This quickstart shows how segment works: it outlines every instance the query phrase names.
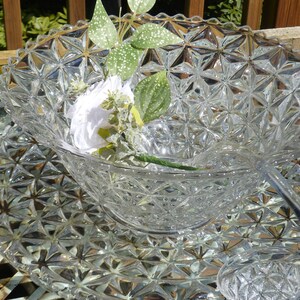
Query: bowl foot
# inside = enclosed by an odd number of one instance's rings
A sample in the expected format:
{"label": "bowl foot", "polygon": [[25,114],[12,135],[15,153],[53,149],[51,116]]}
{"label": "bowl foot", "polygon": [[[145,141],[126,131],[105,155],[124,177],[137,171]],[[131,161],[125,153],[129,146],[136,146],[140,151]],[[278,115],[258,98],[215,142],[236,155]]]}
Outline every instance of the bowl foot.
{"label": "bowl foot", "polygon": [[176,226],[176,225],[160,227],[154,227],[156,228],[145,226],[146,225],[136,223],[123,217],[119,214],[117,213],[113,210],[105,206],[102,206],[101,209],[103,211],[112,219],[124,227],[130,229],[134,231],[150,234],[158,235],[162,235],[166,236],[171,235],[186,234],[190,232],[191,233],[197,229],[207,225],[213,219],[206,219],[203,221],[196,223],[191,226],[185,227]]}

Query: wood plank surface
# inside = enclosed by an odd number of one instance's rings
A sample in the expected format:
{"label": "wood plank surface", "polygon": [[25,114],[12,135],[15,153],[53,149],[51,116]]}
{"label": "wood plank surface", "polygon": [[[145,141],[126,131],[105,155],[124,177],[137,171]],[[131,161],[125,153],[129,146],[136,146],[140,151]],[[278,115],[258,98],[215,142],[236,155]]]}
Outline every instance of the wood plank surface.
{"label": "wood plank surface", "polygon": [[295,26],[297,27],[292,27],[276,28],[260,30],[260,32],[264,32],[267,38],[277,38],[282,42],[290,44],[293,48],[295,50],[296,50],[300,51],[300,26]]}
{"label": "wood plank surface", "polygon": [[253,29],[255,30],[260,28],[262,12],[263,4],[263,0],[246,0],[244,3],[245,6],[243,10],[244,17],[243,18],[245,23]]}
{"label": "wood plank surface", "polygon": [[279,0],[277,11],[276,23],[276,27],[280,27],[299,26],[300,24],[300,1],[298,0]]}
{"label": "wood plank surface", "polygon": [[3,0],[4,18],[5,34],[6,38],[7,48],[8,50],[20,48],[22,47],[22,28],[21,11],[21,7],[20,0]]}
{"label": "wood plank surface", "polygon": [[2,50],[4,51],[0,51],[0,66],[6,64],[7,64],[9,56],[10,57],[15,57],[16,55],[16,50]]}
{"label": "wood plank surface", "polygon": [[185,7],[185,14],[187,17],[198,16],[199,16],[203,18],[204,14],[204,12],[205,0],[186,0]]}
{"label": "wood plank surface", "polygon": [[67,1],[68,9],[68,22],[73,25],[79,20],[85,20],[86,18],[86,5],[85,0],[69,0]]}

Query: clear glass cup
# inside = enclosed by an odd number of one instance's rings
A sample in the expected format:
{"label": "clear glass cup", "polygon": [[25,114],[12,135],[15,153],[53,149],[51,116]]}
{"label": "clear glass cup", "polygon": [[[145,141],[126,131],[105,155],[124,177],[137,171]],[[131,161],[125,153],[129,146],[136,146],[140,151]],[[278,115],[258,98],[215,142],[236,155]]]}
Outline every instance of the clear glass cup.
{"label": "clear glass cup", "polygon": [[234,256],[225,263],[218,273],[217,284],[220,291],[228,300],[255,300],[259,299],[268,300],[300,300],[300,252],[296,250],[292,251],[281,247],[271,247],[253,248]]}

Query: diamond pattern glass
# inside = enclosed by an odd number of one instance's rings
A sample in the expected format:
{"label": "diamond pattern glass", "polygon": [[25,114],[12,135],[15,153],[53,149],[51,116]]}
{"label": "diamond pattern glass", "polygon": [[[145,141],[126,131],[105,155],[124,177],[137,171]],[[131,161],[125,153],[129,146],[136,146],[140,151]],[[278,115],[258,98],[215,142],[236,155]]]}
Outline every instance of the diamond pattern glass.
{"label": "diamond pattern glass", "polygon": [[237,256],[232,259],[224,265],[218,274],[218,286],[222,293],[228,300],[250,300],[254,299],[277,300],[287,299],[292,300],[300,299],[300,252],[290,252],[289,250],[275,247],[268,247],[260,249],[251,249],[247,252]]}
{"label": "diamond pattern glass", "polygon": [[[31,136],[25,133],[17,126],[12,124],[10,118],[2,115],[0,125],[0,194],[0,252],[20,271],[29,273],[32,279],[39,285],[56,292],[65,299],[97,299],[101,300],[112,299],[175,300],[225,299],[216,288],[216,276],[221,266],[233,256],[245,253],[251,248],[275,246],[281,249],[285,248],[295,254],[300,248],[300,224],[290,209],[286,207],[279,196],[266,184],[262,184],[253,196],[246,198],[224,219],[215,220],[202,229],[196,229],[192,232],[168,236],[147,234],[136,231],[115,222],[77,184],[70,176],[53,150],[40,144]],[[284,175],[295,189],[300,192],[299,164],[295,161],[282,166]]]}
{"label": "diamond pattern glass", "polygon": [[[170,158],[176,161],[187,161],[221,141],[229,141],[244,146],[267,159],[281,159],[292,151],[299,148],[300,126],[299,118],[300,76],[300,55],[275,41],[266,39],[246,28],[236,28],[231,24],[218,24],[213,21],[204,21],[197,18],[187,19],[182,16],[169,17],[163,14],[156,17],[143,16],[131,25],[132,32],[143,22],[157,22],[183,38],[183,43],[153,50],[149,49],[142,58],[139,67],[132,80],[133,87],[140,79],[166,68],[172,89],[172,102],[166,116],[144,127],[141,149],[151,154]],[[205,224],[213,217],[228,211],[246,195],[250,195],[261,180],[257,173],[245,166],[233,166],[229,169],[215,163],[212,168],[197,172],[183,172],[166,169],[155,169],[113,164],[78,152],[72,145],[72,138],[69,132],[69,122],[64,113],[75,99],[70,90],[72,80],[82,80],[90,85],[104,77],[106,51],[97,47],[89,40],[87,23],[72,27],[67,27],[28,45],[4,70],[0,85],[1,95],[7,109],[16,122],[33,134],[36,139],[56,151],[71,174],[105,211],[121,223],[141,231],[172,234],[185,229],[191,229]],[[120,22],[114,17],[117,26],[126,26],[131,18],[124,16]]]}

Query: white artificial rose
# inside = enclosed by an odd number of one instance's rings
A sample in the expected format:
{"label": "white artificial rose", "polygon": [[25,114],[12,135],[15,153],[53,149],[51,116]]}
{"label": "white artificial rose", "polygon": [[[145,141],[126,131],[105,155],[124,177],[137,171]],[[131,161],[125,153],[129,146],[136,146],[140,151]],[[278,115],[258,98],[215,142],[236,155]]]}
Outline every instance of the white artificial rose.
{"label": "white artificial rose", "polygon": [[73,136],[74,145],[82,152],[91,153],[100,148],[104,147],[108,144],[103,138],[99,136],[98,132],[100,128],[108,128],[111,126],[109,122],[109,116],[112,112],[112,110],[106,110],[101,107],[101,104],[110,97],[108,96],[113,94],[121,96],[125,96],[129,103],[133,103],[134,96],[131,90],[129,81],[123,85],[120,77],[117,76],[107,77],[107,80],[97,83],[88,88],[86,92],[78,97],[73,106],[67,111],[66,116],[71,119],[70,128],[70,132]]}

